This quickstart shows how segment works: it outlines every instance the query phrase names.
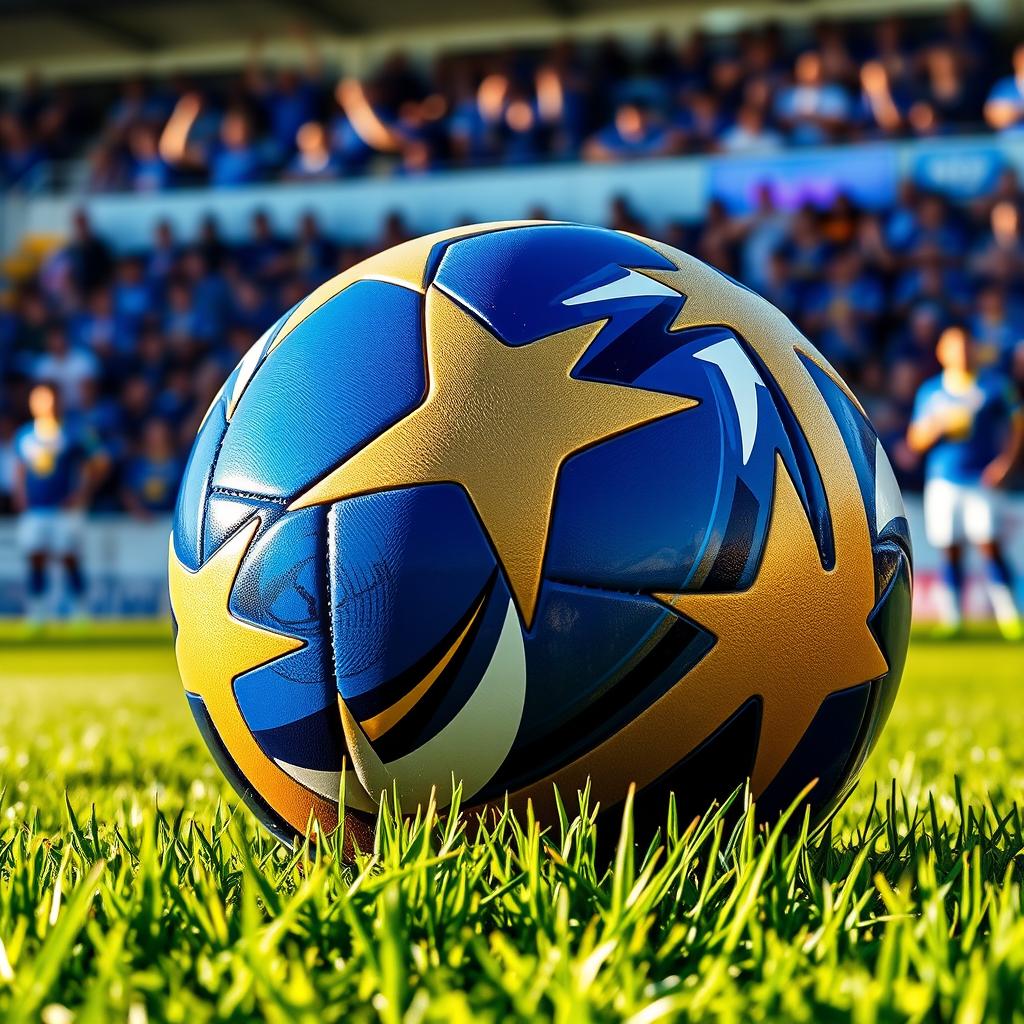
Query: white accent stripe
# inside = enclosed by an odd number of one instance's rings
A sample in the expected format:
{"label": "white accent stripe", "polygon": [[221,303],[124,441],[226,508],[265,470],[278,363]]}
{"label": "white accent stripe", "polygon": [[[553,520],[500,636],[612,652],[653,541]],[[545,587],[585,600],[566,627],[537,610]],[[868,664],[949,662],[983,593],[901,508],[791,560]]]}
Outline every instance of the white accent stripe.
{"label": "white accent stripe", "polygon": [[[291,764],[280,759],[274,759],[277,766],[296,781],[325,799],[335,803],[339,800],[341,772],[317,770]],[[350,770],[345,772],[345,787],[346,805],[356,810],[376,813],[376,805],[369,799],[355,773]]]}
{"label": "white accent stripe", "polygon": [[240,361],[238,375],[235,380],[226,410],[226,418],[230,420],[243,392],[248,385],[259,366],[268,344],[273,327],[271,327],[253,344]]}
{"label": "white accent stripe", "polygon": [[714,344],[696,353],[695,358],[717,365],[731,394],[738,420],[740,432],[743,464],[748,462],[756,440],[758,424],[758,409],[757,386],[766,386],[746,353],[733,336]]}
{"label": "white accent stripe", "polygon": [[562,305],[571,306],[614,299],[648,296],[665,296],[680,297],[678,292],[632,269],[628,269],[624,277],[619,278],[609,283],[565,299]]}
{"label": "white accent stripe", "polygon": [[403,806],[426,805],[433,787],[438,807],[445,807],[450,801],[452,776],[463,783],[463,797],[468,800],[491,780],[506,758],[518,733],[526,697],[526,654],[518,613],[510,599],[501,633],[490,662],[481,680],[463,707],[442,730],[418,748],[385,765],[356,722],[343,720],[348,713],[342,704],[343,721],[355,769],[366,792],[376,798],[396,783]]}
{"label": "white accent stripe", "polygon": [[906,512],[900,489],[889,461],[880,440],[876,440],[875,467],[875,519],[876,533],[880,533],[888,523],[899,517],[906,518]]}

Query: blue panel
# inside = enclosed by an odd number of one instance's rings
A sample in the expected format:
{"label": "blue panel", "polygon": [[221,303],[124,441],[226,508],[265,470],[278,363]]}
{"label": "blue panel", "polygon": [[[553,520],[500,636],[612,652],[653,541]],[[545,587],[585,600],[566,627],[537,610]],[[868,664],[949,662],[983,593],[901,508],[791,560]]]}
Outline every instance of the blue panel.
{"label": "blue panel", "polygon": [[337,295],[300,323],[268,357],[248,388],[234,415],[217,466],[213,483],[230,490],[291,499],[420,403],[425,389],[425,371],[421,324],[421,295],[406,288],[377,281],[360,281]]}
{"label": "blue panel", "polygon": [[[547,225],[508,229],[475,236],[448,244],[433,281],[471,310],[508,344],[521,345],[546,335],[615,314],[636,317],[665,299],[661,296],[645,296],[565,306],[563,300],[625,277],[624,267],[672,269],[672,264],[645,243],[612,230],[580,225]],[[675,300],[677,310],[683,299]]]}
{"label": "blue panel", "polygon": [[234,687],[244,717],[254,731],[272,729],[300,720],[320,710],[337,706],[331,670],[329,644],[325,628],[326,559],[324,545],[324,509],[312,508],[284,516],[257,534],[241,568],[230,599],[231,611],[241,619],[305,641],[306,647],[240,677]]}
{"label": "blue panel", "polygon": [[307,647],[238,677],[234,685],[239,706],[250,729],[256,732],[286,726],[325,709],[337,714],[336,693],[321,673],[323,666],[320,656],[321,652],[315,647]]}
{"label": "blue panel", "polygon": [[530,783],[590,750],[666,693],[712,646],[713,637],[646,596],[549,583],[543,588],[534,627],[526,639],[527,693],[522,721],[513,750],[480,799]]}
{"label": "blue panel", "polygon": [[[804,359],[804,363],[827,404],[839,428],[851,457],[865,505],[868,520],[873,539],[877,540],[876,529],[875,496],[877,437],[869,421],[828,374],[810,360]],[[901,517],[893,521],[885,532],[897,538],[906,551],[911,551],[909,527],[905,519]]]}
{"label": "blue panel", "polygon": [[[716,521],[716,501],[720,484],[721,436],[714,404],[706,405],[621,435],[569,458],[562,469],[545,564],[545,577],[560,581],[630,591],[682,589]],[[729,505],[724,506],[719,527],[723,533]]]}
{"label": "blue panel", "polygon": [[[611,321],[600,333],[573,372],[574,377],[624,384],[633,384],[668,356],[682,349],[697,351],[723,339],[732,337],[732,332],[722,327],[697,328],[674,332],[669,330],[678,310],[678,302],[665,299],[654,303],[630,319],[616,313]],[[686,377],[679,377],[670,365],[668,370],[645,378],[645,386],[658,390],[685,392]]]}
{"label": "blue panel", "polygon": [[347,749],[336,699],[331,704],[300,719],[277,727],[254,731],[255,738],[267,757],[301,767],[321,771],[341,771]]}
{"label": "blue panel", "polygon": [[724,431],[713,365],[693,357],[720,337],[706,330],[668,335],[663,317],[652,324],[648,317],[620,335],[580,367],[580,375],[695,397],[699,406],[603,442],[570,458],[562,468],[545,566],[546,577],[566,582],[633,591],[681,589],[693,579],[700,561],[712,557],[727,529],[734,479],[740,463],[738,437],[732,445]]}
{"label": "blue panel", "polygon": [[526,645],[529,688],[523,718],[523,732],[535,736],[538,730],[550,729],[554,723],[572,719],[597,698],[624,673],[631,659],[663,623],[677,619],[672,613],[650,598],[628,594],[607,593],[554,584],[547,587],[538,608],[537,620]]}
{"label": "blue panel", "polygon": [[433,649],[482,594],[497,564],[464,490],[452,484],[438,484],[360,496],[331,507],[329,542],[335,660],[338,687],[343,697],[357,698],[400,675]]}
{"label": "blue panel", "polygon": [[734,399],[718,366],[694,357],[715,343],[736,337],[728,328],[708,327],[667,334],[657,308],[599,349],[600,339],[577,374],[697,398],[698,407],[614,438],[569,458],[562,471],[545,569],[546,577],[566,582],[634,591],[745,588],[755,576],[770,519],[777,453],[781,455],[803,499],[814,512],[812,522],[829,521],[820,481],[794,449],[789,402],[761,364],[757,367],[766,386],[755,389],[758,412],[755,441],[745,464]]}
{"label": "blue panel", "polygon": [[209,478],[226,428],[225,411],[225,400],[221,397],[210,411],[196,438],[187,464],[176,507],[173,532],[176,555],[186,567],[194,571],[201,563],[202,535]]}

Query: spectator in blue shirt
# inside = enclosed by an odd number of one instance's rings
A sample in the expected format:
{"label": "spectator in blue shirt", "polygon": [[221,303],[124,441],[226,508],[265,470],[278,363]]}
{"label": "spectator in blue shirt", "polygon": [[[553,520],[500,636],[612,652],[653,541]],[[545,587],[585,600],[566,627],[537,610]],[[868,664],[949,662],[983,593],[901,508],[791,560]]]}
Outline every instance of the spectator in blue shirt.
{"label": "spectator in blue shirt", "polygon": [[266,289],[260,287],[250,278],[243,276],[234,283],[233,292],[233,304],[230,321],[231,325],[245,328],[254,340],[264,329],[272,323],[279,312],[272,296],[268,295]]}
{"label": "spectator in blue shirt", "polygon": [[300,218],[297,235],[291,254],[294,269],[308,289],[314,287],[330,276],[337,257],[337,248],[331,240],[324,235],[314,213],[307,211]]}
{"label": "spectator in blue shirt", "polygon": [[457,75],[452,88],[453,95],[451,111],[448,118],[449,145],[455,162],[464,165],[474,165],[482,163],[492,156],[495,143],[488,124],[480,111],[478,94],[467,70]]}
{"label": "spectator in blue shirt", "polygon": [[584,147],[583,154],[586,159],[594,161],[611,162],[634,158],[658,156],[668,152],[672,145],[672,134],[647,106],[631,101],[621,104],[616,110],[613,120],[589,139]]}
{"label": "spectator in blue shirt", "polygon": [[830,251],[820,229],[820,214],[811,204],[805,203],[791,219],[789,235],[783,246],[791,278],[796,288],[801,304],[805,302],[812,288],[827,266]]}
{"label": "spectator in blue shirt", "polygon": [[328,130],[329,134],[329,143],[332,155],[337,162],[342,174],[347,175],[360,173],[365,170],[374,154],[373,148],[367,144],[353,126],[347,114],[339,110],[330,121]]}
{"label": "spectator in blue shirt", "polygon": [[864,63],[860,73],[862,117],[871,133],[883,136],[897,136],[906,130],[908,116],[915,99],[915,91],[906,79],[893,81],[885,63],[881,60],[869,60]]}
{"label": "spectator in blue shirt", "polygon": [[852,105],[846,90],[836,82],[826,80],[823,73],[821,57],[816,51],[807,51],[798,57],[794,71],[794,83],[780,92],[775,103],[775,116],[787,129],[793,142],[800,144],[821,144],[837,138],[849,127],[852,117]]}
{"label": "spectator in blue shirt", "polygon": [[142,519],[149,519],[156,515],[167,514],[173,510],[183,469],[181,459],[176,451],[174,435],[167,421],[161,418],[152,418],[144,425],[139,453],[127,461],[122,476],[121,496],[125,508],[133,515]]}
{"label": "spectator in blue shirt", "polygon": [[315,62],[311,62],[310,70],[304,75],[289,68],[283,68],[277,74],[275,81],[262,86],[260,98],[265,109],[273,141],[280,156],[287,157],[292,151],[299,129],[304,125],[316,119],[319,113],[320,97],[319,68]]}
{"label": "spectator in blue shirt", "polygon": [[80,208],[72,216],[72,237],[60,255],[68,267],[72,282],[79,296],[84,296],[108,282],[113,267],[113,259],[109,245],[94,231],[88,214]]}
{"label": "spectator in blue shirt", "polygon": [[195,402],[195,394],[190,371],[183,365],[178,365],[167,374],[163,388],[156,397],[152,410],[158,418],[164,419],[170,423],[182,423],[190,412]]}
{"label": "spectator in blue shirt", "polygon": [[78,317],[74,336],[76,344],[94,354],[105,367],[118,357],[130,351],[134,343],[135,334],[128,322],[119,318],[115,312],[113,296],[109,287],[95,291],[89,300],[86,311]]}
{"label": "spectator in blue shirt", "polygon": [[1019,324],[1013,322],[1007,311],[1005,293],[1000,287],[989,285],[978,293],[975,305],[976,311],[971,323],[972,336],[975,340],[976,358],[980,367],[994,366],[1008,375],[1012,372],[1016,350],[1024,345],[1024,335]]}
{"label": "spectator in blue shirt", "polygon": [[138,192],[154,192],[166,190],[174,183],[173,168],[166,162],[160,152],[158,134],[152,126],[145,124],[135,126],[129,136],[129,144],[130,158],[128,176],[130,188]]}
{"label": "spectator in blue shirt", "polygon": [[164,336],[172,349],[182,353],[190,351],[205,334],[192,291],[185,282],[178,280],[171,283],[166,295],[166,311],[164,315],[162,327]]}
{"label": "spectator in blue shirt", "polygon": [[219,144],[213,147],[207,158],[210,183],[215,186],[231,186],[249,184],[262,180],[267,168],[263,152],[255,138],[251,118],[246,111],[239,108],[229,110],[225,113],[222,123]]}
{"label": "spectator in blue shirt", "polygon": [[317,121],[310,121],[301,125],[296,134],[295,141],[295,153],[287,165],[284,174],[285,179],[300,181],[331,180],[341,176],[342,164],[337,155],[331,151],[329,135],[324,125]]}
{"label": "spectator in blue shirt", "polygon": [[234,186],[248,184],[262,180],[267,170],[267,162],[263,150],[255,137],[251,116],[244,108],[237,106],[229,108],[222,116],[217,140],[207,145],[189,142],[191,131],[204,106],[203,98],[195,93],[188,93],[180,99],[165,127],[159,145],[160,154],[169,164],[206,172],[213,186]]}
{"label": "spectator in blue shirt", "polygon": [[226,328],[230,313],[232,301],[231,290],[219,262],[215,262],[211,256],[209,247],[196,247],[185,251],[181,261],[181,276],[191,289],[194,302],[196,331],[199,337],[209,340],[216,339]]}
{"label": "spectator in blue shirt", "polygon": [[919,262],[930,259],[934,255],[947,264],[955,260],[962,252],[966,239],[962,227],[953,216],[945,200],[937,194],[924,194],[917,201],[911,223],[904,244],[893,247],[911,262]]}
{"label": "spectator in blue shirt", "polygon": [[144,257],[144,271],[145,277],[155,297],[161,297],[167,281],[176,268],[181,254],[175,238],[174,229],[168,220],[160,220],[154,230],[152,246]]}
{"label": "spectator in blue shirt", "polygon": [[121,260],[117,265],[113,290],[113,309],[119,330],[134,339],[143,320],[154,307],[153,289],[146,280],[144,264],[140,257],[133,256]]}
{"label": "spectator in blue shirt", "polygon": [[863,328],[869,327],[877,321],[883,310],[883,293],[877,280],[865,272],[859,254],[851,248],[834,253],[828,265],[824,281],[810,292],[805,307],[804,317],[807,328],[813,334],[824,330],[847,317],[851,325],[856,324]]}
{"label": "spectator in blue shirt", "polygon": [[159,322],[146,321],[142,329],[133,354],[125,368],[125,373],[129,376],[138,376],[145,380],[151,388],[156,388],[164,378],[173,352],[169,351]]}
{"label": "spectator in blue shirt", "polygon": [[723,151],[731,153],[764,153],[780,149],[785,144],[782,135],[767,125],[764,113],[760,108],[752,104],[745,104],[739,108],[734,124],[721,134],[721,147]]}
{"label": "spectator in blue shirt", "polygon": [[1013,54],[1013,74],[998,80],[990,92],[985,104],[984,113],[986,120],[994,130],[1004,132],[1015,132],[1024,127],[1024,43],[1016,47]]}
{"label": "spectator in blue shirt", "polygon": [[721,108],[721,103],[717,95],[710,90],[694,91],[680,96],[679,110],[674,122],[674,128],[678,136],[680,148],[699,150],[713,150],[717,148],[720,137],[728,124]]}
{"label": "spectator in blue shirt", "polygon": [[0,121],[0,174],[5,188],[20,191],[31,191],[37,185],[36,176],[42,169],[46,156],[44,150],[37,144],[24,124],[16,117],[7,113]]}
{"label": "spectator in blue shirt", "polygon": [[769,257],[785,243],[788,235],[790,220],[790,214],[778,206],[771,182],[761,182],[756,189],[756,207],[744,226],[744,234],[741,244],[741,270],[744,282],[759,291],[763,291],[769,272]]}
{"label": "spectator in blue shirt", "polygon": [[535,84],[539,115],[552,132],[551,149],[557,156],[572,156],[577,154],[585,138],[587,127],[589,102],[591,97],[591,83],[582,66],[573,43],[564,39],[553,47],[546,62],[535,71]]}
{"label": "spectator in blue shirt", "polygon": [[544,129],[536,103],[526,92],[519,92],[511,97],[505,109],[503,139],[504,163],[528,163],[537,160],[544,151]]}
{"label": "spectator in blue shirt", "polygon": [[940,251],[934,249],[922,254],[916,266],[912,267],[897,279],[891,298],[892,307],[901,316],[913,306],[923,301],[935,303],[958,316],[963,315],[970,298],[969,287],[964,277],[956,268],[947,266]]}
{"label": "spectator in blue shirt", "polygon": [[789,267],[783,250],[779,248],[772,251],[767,255],[765,272],[758,289],[759,293],[792,318],[797,314],[798,294],[789,272]]}
{"label": "spectator in blue shirt", "polygon": [[1001,269],[1007,266],[1013,268],[1013,273],[1020,274],[1024,267],[1024,238],[1022,238],[1019,207],[1015,201],[1003,199],[993,205],[988,216],[988,229],[982,236],[970,257],[969,266],[974,273],[990,278],[999,276]]}
{"label": "spectator in blue shirt", "polygon": [[80,347],[72,347],[69,343],[66,328],[59,322],[54,320],[46,330],[44,352],[33,364],[31,375],[37,382],[48,384],[55,389],[62,407],[69,412],[74,412],[79,407],[85,381],[100,377],[102,367],[93,353]]}
{"label": "spectator in blue shirt", "polygon": [[238,260],[240,269],[251,279],[267,284],[277,281],[288,270],[287,245],[276,233],[266,209],[257,209],[253,214],[251,220],[251,232],[248,240],[241,248]]}

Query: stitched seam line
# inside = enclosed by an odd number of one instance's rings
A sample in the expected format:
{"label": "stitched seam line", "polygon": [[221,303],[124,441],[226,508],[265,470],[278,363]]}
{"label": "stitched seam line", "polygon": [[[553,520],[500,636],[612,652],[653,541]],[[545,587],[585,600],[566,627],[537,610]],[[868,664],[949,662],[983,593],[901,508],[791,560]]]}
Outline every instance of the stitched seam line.
{"label": "stitched seam line", "polygon": [[326,556],[324,560],[326,572],[326,590],[327,606],[326,611],[329,641],[328,650],[329,665],[335,689],[339,694],[335,647],[334,602],[332,559],[336,550],[335,543],[334,506],[330,505],[325,509],[326,527]]}
{"label": "stitched seam line", "polygon": [[219,485],[209,487],[209,492],[228,496],[245,498],[278,505],[288,505],[289,499],[281,497],[246,491],[231,488]]}

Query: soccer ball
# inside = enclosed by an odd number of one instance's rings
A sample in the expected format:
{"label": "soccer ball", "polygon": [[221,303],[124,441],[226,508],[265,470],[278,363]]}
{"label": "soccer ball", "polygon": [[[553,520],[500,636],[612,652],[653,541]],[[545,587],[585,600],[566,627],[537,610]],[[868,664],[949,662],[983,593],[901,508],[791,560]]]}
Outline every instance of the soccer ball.
{"label": "soccer ball", "polygon": [[383,794],[395,788],[405,810],[434,798],[444,808],[458,781],[464,807],[532,803],[542,822],[556,821],[555,786],[569,805],[587,781],[604,811],[619,809],[634,783],[637,823],[657,825],[675,792],[679,814],[699,813],[747,780],[762,812],[776,815],[816,779],[806,799],[819,822],[847,795],[889,712],[903,668],[909,632],[911,552],[905,512],[890,465],[859,403],[828,363],[776,308],[727,276],[664,244],[605,229],[560,223],[516,222],[468,226],[408,242],[363,262],[316,289],[262,336],[228,379],[200,427],[180,495],[169,554],[178,664],[194,715],[214,756],[247,803],[278,836],[337,825],[340,792],[354,828],[371,821]]}

